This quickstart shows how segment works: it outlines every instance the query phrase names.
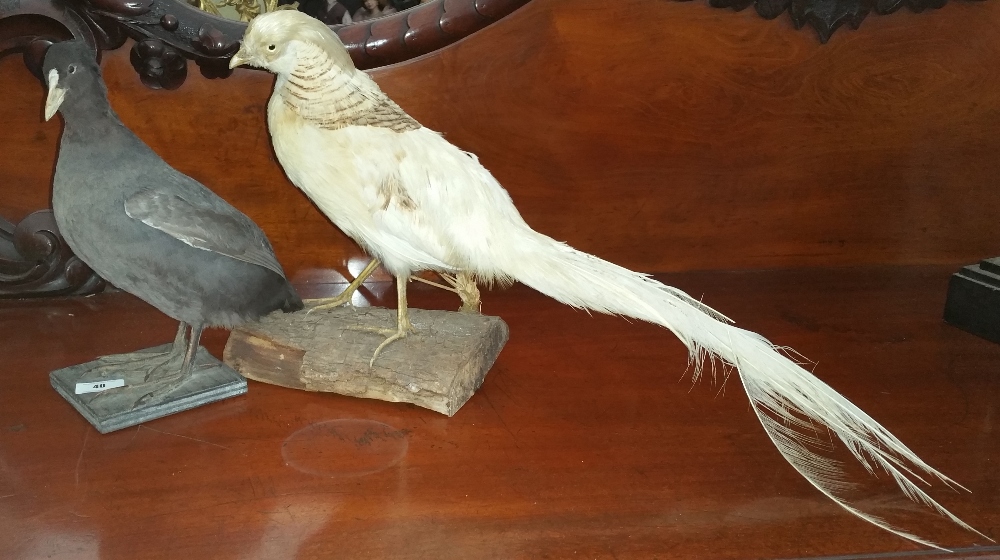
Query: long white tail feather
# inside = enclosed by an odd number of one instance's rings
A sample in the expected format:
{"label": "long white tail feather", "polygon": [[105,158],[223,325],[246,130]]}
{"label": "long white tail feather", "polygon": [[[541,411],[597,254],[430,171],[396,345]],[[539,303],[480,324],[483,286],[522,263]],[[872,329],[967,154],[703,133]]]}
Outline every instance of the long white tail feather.
{"label": "long white tail feather", "polygon": [[987,538],[933,500],[917,483],[929,485],[928,478],[935,478],[952,488],[962,487],[924,462],[878,422],[787,356],[787,350],[772,344],[761,335],[735,327],[729,319],[685,293],[642,275],[577,250],[527,228],[516,228],[504,248],[519,247],[518,252],[493,255],[505,274],[571,307],[636,318],[663,326],[675,334],[688,347],[693,380],[699,380],[707,357],[714,372],[716,358],[737,371],[757,417],[779,452],[808,482],[847,511],[883,529],[926,546],[940,548],[935,544],[891,525],[887,521],[854,507],[845,495],[856,486],[849,482],[840,462],[817,454],[814,449],[832,451],[831,431],[873,476],[880,470],[889,474],[908,499],[930,508],[963,528]]}

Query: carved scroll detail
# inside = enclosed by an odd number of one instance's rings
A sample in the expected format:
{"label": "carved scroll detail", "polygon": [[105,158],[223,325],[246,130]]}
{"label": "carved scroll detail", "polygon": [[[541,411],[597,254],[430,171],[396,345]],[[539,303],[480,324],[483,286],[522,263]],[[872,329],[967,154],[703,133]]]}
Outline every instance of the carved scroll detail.
{"label": "carved scroll detail", "polygon": [[59,233],[51,210],[43,210],[32,213],[15,226],[0,217],[0,298],[15,298],[89,294],[103,290],[106,283],[73,253]]}
{"label": "carved scroll detail", "polygon": [[177,50],[157,39],[147,39],[136,42],[130,52],[130,62],[144,84],[155,89],[175,89],[181,85],[187,76],[187,62]]}
{"label": "carved scroll detail", "polygon": [[854,29],[858,29],[864,19],[873,11],[880,15],[890,14],[905,6],[914,12],[921,12],[928,8],[940,9],[946,4],[948,0],[709,0],[709,5],[718,8],[730,8],[735,11],[740,11],[752,5],[760,16],[766,19],[774,19],[787,10],[796,29],[800,29],[808,24],[817,32],[820,42],[825,44],[836,30],[846,23]]}
{"label": "carved scroll detail", "polygon": [[[221,18],[195,8],[182,0],[0,0],[0,20],[16,16],[26,16],[29,24],[26,29],[0,30],[12,34],[0,37],[0,56],[15,52],[24,52],[28,44],[38,39],[52,41],[73,38],[83,39],[98,51],[119,48],[129,36],[138,43],[132,52],[132,61],[142,80],[148,87],[172,89],[180,86],[187,75],[180,62],[194,60],[205,77],[218,78],[229,76],[228,59],[236,52],[247,23]],[[434,0],[416,8],[379,18],[345,26],[332,26],[344,41],[359,68],[366,69],[408,60],[452,43],[510,14],[530,0]],[[36,57],[40,61],[41,48]]]}
{"label": "carved scroll detail", "polygon": [[[80,10],[88,14],[101,30],[110,21],[122,33],[155,47],[143,47],[148,52],[165,52],[163,56],[132,52],[142,60],[137,68],[145,83],[151,87],[174,88],[179,86],[186,74],[175,61],[169,78],[164,78],[166,59],[175,53],[196,62],[204,76],[212,78],[229,76],[228,60],[236,52],[247,23],[220,18],[176,0],[73,0]],[[332,26],[344,42],[358,68],[367,69],[407,60],[450,44],[509,14],[530,0],[437,0],[397,14],[345,26]]]}

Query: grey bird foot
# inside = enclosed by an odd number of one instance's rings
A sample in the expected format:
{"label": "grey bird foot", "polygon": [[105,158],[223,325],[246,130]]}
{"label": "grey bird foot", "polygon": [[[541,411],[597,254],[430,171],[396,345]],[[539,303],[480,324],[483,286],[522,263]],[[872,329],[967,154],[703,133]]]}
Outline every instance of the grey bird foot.
{"label": "grey bird foot", "polygon": [[152,373],[171,359],[172,351],[165,352],[141,352],[104,356],[98,358],[99,365],[91,369],[78,380],[83,383],[105,380],[111,378],[125,378],[127,373],[137,370],[145,370]]}
{"label": "grey bird foot", "polygon": [[168,396],[188,382],[194,376],[194,371],[186,375],[178,374],[163,378],[160,378],[147,384],[151,386],[151,390],[147,392],[135,401],[131,407],[133,410],[140,407],[154,405],[164,401]]}
{"label": "grey bird foot", "polygon": [[[121,388],[133,392],[147,386],[152,387],[160,385],[169,380],[181,377],[181,371],[183,363],[183,353],[171,352],[146,352],[115,356],[111,356],[110,363],[104,364],[87,373],[84,377],[90,377],[96,370],[101,379],[120,378],[125,380],[125,386]],[[93,405],[114,395],[119,389],[105,391],[93,396],[89,402]],[[138,358],[128,358],[137,354],[144,354]],[[89,380],[80,379],[85,383]]]}
{"label": "grey bird foot", "polygon": [[201,367],[194,365],[184,371],[184,354],[177,354],[172,356],[166,361],[149,370],[142,381],[132,386],[132,391],[139,391],[149,388],[132,406],[133,409],[143,406],[156,404],[189,381]]}

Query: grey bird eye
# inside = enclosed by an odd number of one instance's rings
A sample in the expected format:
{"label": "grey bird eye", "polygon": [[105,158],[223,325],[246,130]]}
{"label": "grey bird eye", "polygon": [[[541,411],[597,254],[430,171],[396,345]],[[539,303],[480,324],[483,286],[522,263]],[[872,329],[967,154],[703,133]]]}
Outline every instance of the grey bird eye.
{"label": "grey bird eye", "polygon": [[71,74],[75,73],[77,69],[77,65],[73,64],[70,64],[67,69],[67,73]]}
{"label": "grey bird eye", "polygon": [[269,51],[273,51],[276,49],[276,45],[272,44],[271,44],[267,47]]}

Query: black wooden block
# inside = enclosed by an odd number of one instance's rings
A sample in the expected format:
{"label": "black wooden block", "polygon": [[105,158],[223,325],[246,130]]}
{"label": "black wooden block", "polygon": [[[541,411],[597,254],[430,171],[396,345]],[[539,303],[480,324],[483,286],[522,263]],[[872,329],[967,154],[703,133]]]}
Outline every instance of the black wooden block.
{"label": "black wooden block", "polygon": [[1000,257],[983,260],[978,264],[966,266],[952,276],[949,285],[944,317],[947,323],[991,341],[1000,343]]}

